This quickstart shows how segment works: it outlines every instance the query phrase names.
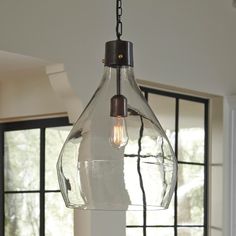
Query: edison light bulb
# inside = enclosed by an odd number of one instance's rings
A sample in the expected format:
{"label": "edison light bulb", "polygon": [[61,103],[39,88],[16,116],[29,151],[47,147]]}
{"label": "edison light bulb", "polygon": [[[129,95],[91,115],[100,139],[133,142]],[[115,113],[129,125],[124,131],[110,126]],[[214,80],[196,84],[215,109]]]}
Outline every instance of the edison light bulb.
{"label": "edison light bulb", "polygon": [[112,146],[116,148],[120,148],[126,145],[128,141],[128,136],[127,131],[126,122],[124,117],[112,117],[112,125],[110,137],[110,142]]}

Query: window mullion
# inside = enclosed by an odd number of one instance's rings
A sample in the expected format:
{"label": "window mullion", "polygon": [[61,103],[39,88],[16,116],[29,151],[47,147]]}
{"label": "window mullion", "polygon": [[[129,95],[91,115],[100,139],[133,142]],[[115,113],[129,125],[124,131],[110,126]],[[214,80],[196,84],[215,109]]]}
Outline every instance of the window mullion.
{"label": "window mullion", "polygon": [[41,128],[40,131],[40,236],[44,236],[45,234],[45,128]]}
{"label": "window mullion", "polygon": [[4,200],[4,131],[3,126],[4,125],[0,124],[0,159],[0,235],[4,236],[5,235],[4,231],[5,219]]}
{"label": "window mullion", "polygon": [[[175,116],[175,154],[178,162],[178,142],[179,124],[179,98],[176,98]],[[177,181],[175,189],[174,207],[174,235],[176,236],[178,235],[178,231],[177,227],[178,223],[178,205],[178,197],[177,193],[178,183]]]}
{"label": "window mullion", "polygon": [[209,176],[208,173],[208,160],[209,160],[208,156],[209,152],[208,153],[209,147],[209,135],[208,137],[209,131],[209,119],[208,121],[209,113],[209,102],[208,100],[205,104],[204,116],[204,128],[205,132],[204,149],[204,162],[205,166],[204,171],[204,236],[207,236],[208,234],[208,190],[208,181]]}

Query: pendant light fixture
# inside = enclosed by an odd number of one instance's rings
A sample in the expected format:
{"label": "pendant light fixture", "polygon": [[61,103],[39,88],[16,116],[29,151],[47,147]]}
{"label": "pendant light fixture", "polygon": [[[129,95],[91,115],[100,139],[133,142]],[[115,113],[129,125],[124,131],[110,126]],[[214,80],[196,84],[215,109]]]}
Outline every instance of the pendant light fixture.
{"label": "pendant light fixture", "polygon": [[177,165],[175,156],[169,141],[162,127],[143,96],[135,80],[133,70],[133,46],[131,42],[121,40],[122,32],[122,24],[121,20],[122,10],[122,0],[117,0],[116,12],[117,20],[116,32],[117,40],[106,42],[105,49],[104,74],[101,83],[90,101],[69,134],[61,151],[57,164],[58,179],[63,198],[67,207],[74,208],[96,210],[142,210],[144,211],[168,208],[176,183]]}

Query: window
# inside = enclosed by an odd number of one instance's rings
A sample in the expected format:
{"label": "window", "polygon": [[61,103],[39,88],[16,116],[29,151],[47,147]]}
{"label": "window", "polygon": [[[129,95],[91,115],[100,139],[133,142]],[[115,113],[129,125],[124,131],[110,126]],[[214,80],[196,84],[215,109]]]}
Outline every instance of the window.
{"label": "window", "polygon": [[[177,186],[172,201],[168,210],[160,211],[147,212],[147,236],[153,236],[157,235],[166,236],[207,236],[207,204],[208,174],[207,170],[208,154],[208,100],[201,98],[141,87],[142,90],[149,104],[158,118],[164,129],[175,151],[178,161],[178,177]],[[127,225],[126,236],[142,236],[142,216],[143,212],[127,212]]]}
{"label": "window", "polygon": [[23,236],[27,235],[34,236],[65,236],[73,236],[73,212],[69,209],[65,208],[60,192],[57,181],[56,170],[56,163],[61,148],[71,128],[68,124],[68,118],[57,118],[55,119],[50,119],[0,124],[1,146],[0,162],[0,179],[1,183],[0,187],[1,195],[0,209],[1,219],[0,224],[1,235],[6,236],[14,236],[12,235]]}
{"label": "window", "polygon": [[[50,119],[0,124],[0,234],[4,236],[22,235],[43,236],[60,235],[73,236],[73,211],[65,207],[58,186],[55,166],[61,147],[71,128],[68,123],[67,118]],[[172,201],[168,210],[147,212],[147,236],[207,236],[208,214],[207,210],[208,188],[208,99],[141,87],[142,91],[166,132],[176,153],[178,160],[178,183]],[[142,212],[127,212],[127,236],[142,236]]]}

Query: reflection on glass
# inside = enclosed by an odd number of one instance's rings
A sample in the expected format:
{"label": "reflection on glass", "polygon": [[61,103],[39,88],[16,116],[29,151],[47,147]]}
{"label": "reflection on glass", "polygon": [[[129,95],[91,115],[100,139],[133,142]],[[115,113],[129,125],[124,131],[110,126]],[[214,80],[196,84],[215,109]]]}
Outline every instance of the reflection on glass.
{"label": "reflection on glass", "polygon": [[169,140],[173,148],[175,147],[175,104],[176,106],[175,98],[168,97],[149,93],[148,98],[148,102],[155,114],[158,119],[162,125],[163,129],[164,129]]}
{"label": "reflection on glass", "polygon": [[168,97],[154,94],[149,93],[148,96],[148,102],[155,114],[158,119],[162,125],[162,126],[164,130],[168,130],[175,131],[175,98]]}
{"label": "reflection on glass", "polygon": [[204,135],[205,137],[204,128],[204,104],[188,101],[180,100],[179,121],[179,145],[178,150],[179,148],[178,158],[180,161],[184,161],[202,163],[204,162]]}
{"label": "reflection on glass", "polygon": [[196,165],[179,165],[178,174],[178,224],[182,224],[186,225],[190,224],[195,225],[203,225],[203,217],[204,213],[203,209],[204,203],[203,201],[204,197],[204,191],[203,187],[204,181],[204,167]]}
{"label": "reflection on glass", "polygon": [[67,209],[64,205],[64,203],[60,193],[47,193],[45,196],[45,236],[72,236],[74,235],[73,228],[73,212],[71,209]]}
{"label": "reflection on glass", "polygon": [[203,228],[193,227],[195,228],[186,228],[182,227],[184,228],[180,227],[182,228],[178,228],[178,236],[202,236],[204,235],[203,230]]}
{"label": "reflection on glass", "polygon": [[[147,225],[173,225],[174,223],[174,197],[173,195],[169,208],[165,210],[155,211],[147,211]],[[126,219],[127,225],[142,225],[143,221],[143,215],[142,211],[127,211],[126,214]]]}
{"label": "reflection on glass", "polygon": [[[170,204],[168,209],[159,211],[151,211],[147,212],[147,224],[150,225],[173,225],[174,223],[174,196],[173,194],[172,200]],[[164,236],[164,234],[159,234],[162,235]],[[169,230],[168,232],[170,232]]]}
{"label": "reflection on glass", "polygon": [[39,194],[31,193],[26,194],[5,194],[5,235],[8,236],[38,236],[39,234]]}
{"label": "reflection on glass", "polygon": [[4,154],[5,156],[4,161],[5,191],[34,190],[39,190],[39,152],[40,134],[39,129],[33,129],[31,130],[10,131],[5,133],[5,141]]}
{"label": "reflection on glass", "polygon": [[68,126],[64,127],[46,128],[46,146],[45,150],[46,154],[45,162],[45,188],[48,190],[54,190],[59,189],[57,177],[56,166],[57,160],[61,149],[68,135],[71,128],[71,126]]}

